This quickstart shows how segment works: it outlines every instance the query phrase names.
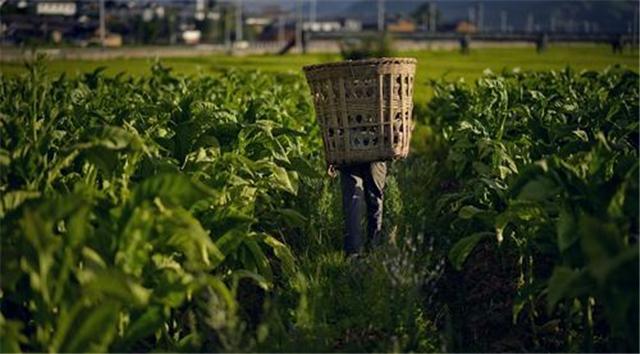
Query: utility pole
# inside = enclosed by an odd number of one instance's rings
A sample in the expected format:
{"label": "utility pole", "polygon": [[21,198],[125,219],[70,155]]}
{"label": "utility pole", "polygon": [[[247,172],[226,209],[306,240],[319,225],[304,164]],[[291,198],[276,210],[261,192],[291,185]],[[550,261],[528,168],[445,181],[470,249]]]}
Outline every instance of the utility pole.
{"label": "utility pole", "polygon": [[527,17],[526,32],[528,33],[532,33],[534,29],[534,18],[532,13],[528,13]]}
{"label": "utility pole", "polygon": [[632,42],[633,40],[632,46],[634,47],[639,45],[639,30],[640,32],[639,25],[640,7],[636,2],[636,5],[634,11],[633,23]]}
{"label": "utility pole", "polygon": [[310,7],[309,11],[310,11],[309,15],[309,19],[311,23],[314,23],[316,21],[317,9],[317,0],[311,0]]}
{"label": "utility pole", "polygon": [[429,32],[434,33],[437,31],[437,26],[436,19],[437,15],[436,4],[435,2],[430,2],[428,6],[429,18]]}
{"label": "utility pole", "polygon": [[296,22],[295,33],[295,44],[299,51],[299,53],[302,53],[302,26],[303,26],[302,22],[303,18],[302,5],[302,0],[297,0],[296,3],[296,19],[295,24]]}
{"label": "utility pole", "polygon": [[378,0],[378,31],[382,33],[385,29],[385,7],[384,0]]}
{"label": "utility pole", "polygon": [[104,0],[99,0],[99,26],[100,40],[102,48],[106,47],[105,46],[106,29],[105,18],[105,5]]}
{"label": "utility pole", "polygon": [[[2,16],[0,13],[0,42],[3,42],[4,38],[4,32],[2,28],[3,28],[2,20]],[[5,2],[5,0],[0,0],[0,9],[1,9]]]}
{"label": "utility pole", "polygon": [[507,13],[505,10],[501,10],[500,13],[500,29],[502,33],[506,33],[507,31]]}
{"label": "utility pole", "polygon": [[224,8],[223,24],[224,26],[224,35],[225,45],[227,52],[229,52],[231,48],[231,27],[229,23],[230,21],[230,7],[231,6],[227,5]]}
{"label": "utility pole", "polygon": [[285,37],[285,19],[283,14],[281,13],[279,14],[278,15],[278,41],[283,42],[286,40]]}
{"label": "utility pole", "polygon": [[242,41],[243,37],[243,21],[242,16],[243,18],[242,11],[242,0],[238,0],[236,1],[235,22],[235,42]]}
{"label": "utility pole", "polygon": [[476,25],[479,32],[483,32],[484,30],[484,5],[482,1],[478,1],[476,5]]}

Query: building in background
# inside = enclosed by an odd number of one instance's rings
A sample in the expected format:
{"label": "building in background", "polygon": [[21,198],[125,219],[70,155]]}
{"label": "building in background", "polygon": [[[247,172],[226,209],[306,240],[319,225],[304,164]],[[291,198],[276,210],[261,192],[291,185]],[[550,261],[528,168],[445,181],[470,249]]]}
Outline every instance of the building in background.
{"label": "building in background", "polygon": [[413,21],[408,19],[400,18],[393,22],[386,23],[387,30],[392,33],[411,33],[416,31],[417,27],[416,23]]}
{"label": "building in background", "polygon": [[69,1],[65,2],[57,1],[41,1],[36,4],[36,15],[49,15],[72,16],[76,15],[77,11],[77,7],[75,2],[71,2]]}
{"label": "building in background", "polygon": [[[219,44],[240,41],[284,41],[299,32],[295,29],[311,33],[332,33],[343,36],[362,31],[378,31],[379,27],[400,35],[416,33],[434,34],[438,32],[477,34],[525,34],[530,36],[540,33],[577,36],[602,36],[632,35],[637,39],[638,27],[638,1],[600,1],[590,2],[563,0],[544,2],[532,0],[507,1],[469,0],[452,1],[386,0],[317,1],[313,0],[221,0],[104,0],[105,29],[104,45],[138,45],[142,44],[169,45],[195,42],[194,36],[185,31],[200,31],[199,43]],[[96,31],[100,26],[100,0],[0,0],[0,42],[11,45],[67,44],[74,45],[96,45]]]}

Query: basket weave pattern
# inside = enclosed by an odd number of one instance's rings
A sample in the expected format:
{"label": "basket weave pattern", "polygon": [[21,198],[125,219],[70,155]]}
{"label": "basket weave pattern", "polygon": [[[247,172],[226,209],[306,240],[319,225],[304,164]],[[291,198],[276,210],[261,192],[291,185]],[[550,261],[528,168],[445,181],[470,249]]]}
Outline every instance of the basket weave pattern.
{"label": "basket weave pattern", "polygon": [[328,163],[339,164],[388,160],[407,157],[411,135],[411,117],[413,105],[412,99],[416,60],[412,58],[380,58],[315,65],[304,67],[305,72],[311,91],[318,121],[322,129],[325,154]]}

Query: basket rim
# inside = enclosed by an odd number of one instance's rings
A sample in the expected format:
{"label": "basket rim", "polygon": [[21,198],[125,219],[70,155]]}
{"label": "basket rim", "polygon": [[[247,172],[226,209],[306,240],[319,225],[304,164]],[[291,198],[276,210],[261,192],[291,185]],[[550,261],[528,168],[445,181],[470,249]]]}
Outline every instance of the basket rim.
{"label": "basket rim", "polygon": [[332,68],[350,66],[348,67],[359,66],[365,66],[387,64],[417,64],[417,58],[407,57],[381,57],[379,58],[374,58],[354,60],[346,60],[337,62],[333,62],[309,65],[303,67],[302,69],[306,72],[316,71],[327,68]]}

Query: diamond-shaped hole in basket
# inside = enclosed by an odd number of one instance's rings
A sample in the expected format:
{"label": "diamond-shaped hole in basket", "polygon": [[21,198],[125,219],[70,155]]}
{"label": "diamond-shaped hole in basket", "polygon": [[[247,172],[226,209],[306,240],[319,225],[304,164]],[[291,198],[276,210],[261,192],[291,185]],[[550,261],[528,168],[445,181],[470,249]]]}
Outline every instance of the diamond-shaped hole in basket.
{"label": "diamond-shaped hole in basket", "polygon": [[399,132],[403,132],[404,125],[402,121],[396,120],[394,126],[394,130]]}
{"label": "diamond-shaped hole in basket", "polygon": [[395,133],[394,134],[394,146],[396,147],[401,144],[401,140],[403,135],[402,133],[397,132]]}

